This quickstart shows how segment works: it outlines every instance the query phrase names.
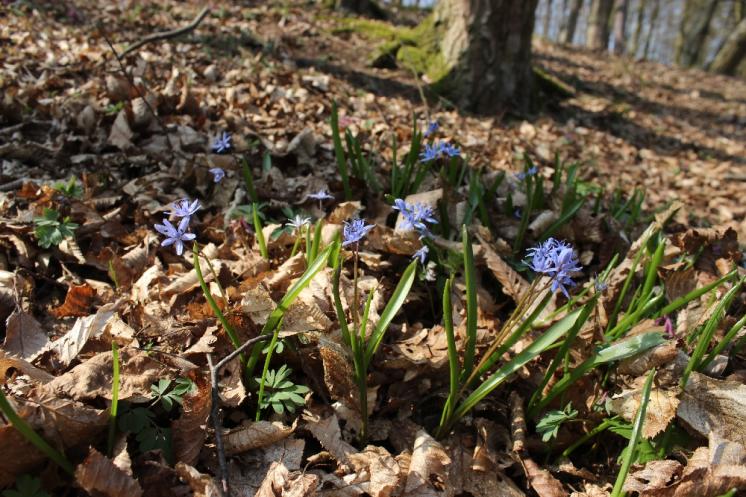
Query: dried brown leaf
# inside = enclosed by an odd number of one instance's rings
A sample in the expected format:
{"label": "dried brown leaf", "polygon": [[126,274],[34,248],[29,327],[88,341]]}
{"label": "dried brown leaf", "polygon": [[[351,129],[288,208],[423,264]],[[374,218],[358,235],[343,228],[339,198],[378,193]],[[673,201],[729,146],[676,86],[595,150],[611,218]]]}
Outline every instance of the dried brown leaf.
{"label": "dried brown leaf", "polygon": [[676,413],[677,417],[702,436],[708,438],[715,436],[721,439],[729,440],[746,446],[746,385],[737,382],[717,380],[694,371],[689,378]]}
{"label": "dried brown leaf", "polygon": [[504,293],[514,299],[517,303],[528,289],[529,285],[527,281],[507,264],[495,251],[491,249],[488,243],[478,235],[482,249],[482,254],[488,267],[501,285]]}
{"label": "dried brown leaf", "polygon": [[[650,393],[648,405],[643,426],[642,437],[650,438],[665,430],[675,416],[679,405],[678,390],[666,390],[655,387]],[[632,421],[635,417],[640,405],[642,389],[624,391],[610,401],[610,409],[628,421]]]}
{"label": "dried brown leaf", "polygon": [[45,332],[41,329],[41,325],[29,314],[22,310],[17,309],[6,319],[6,334],[2,349],[9,354],[31,361],[35,359],[44,349],[49,344],[49,340]]}
{"label": "dried brown leaf", "polygon": [[257,448],[271,445],[289,436],[295,431],[296,423],[289,427],[280,422],[258,421],[245,426],[232,429],[224,435],[224,445],[226,454],[231,455],[240,453]]}
{"label": "dried brown leaf", "polygon": [[173,451],[175,460],[191,465],[196,463],[206,438],[206,426],[212,404],[211,399],[211,387],[209,381],[203,377],[198,377],[196,383],[196,391],[183,398],[182,413],[180,417],[171,424]]}
{"label": "dried brown leaf", "polygon": [[58,318],[69,317],[82,317],[88,315],[91,306],[96,296],[96,291],[89,285],[85,283],[81,285],[71,285],[68,290],[64,303],[60,306],[51,310],[50,313]]}
{"label": "dried brown leaf", "polygon": [[98,493],[110,497],[140,497],[144,492],[137,481],[120,469],[110,460],[91,447],[88,457],[75,469],[75,476],[77,484],[91,494]]}
{"label": "dried brown leaf", "polygon": [[337,461],[341,463],[348,463],[349,456],[357,452],[355,448],[343,440],[337,416],[333,414],[322,419],[321,417],[308,411],[304,411],[303,416],[304,426]]}
{"label": "dried brown leaf", "polygon": [[49,344],[49,348],[56,353],[60,361],[66,366],[70,364],[77,355],[83,348],[90,338],[98,336],[102,333],[105,325],[112,317],[121,304],[121,300],[100,307],[95,314],[85,317],[79,318],[70,330],[62,337]]}
{"label": "dried brown leaf", "polygon": [[194,494],[194,497],[222,497],[217,485],[209,475],[202,474],[193,467],[183,462],[178,462],[175,467],[177,473],[187,483]]}
{"label": "dried brown leaf", "polygon": [[415,441],[403,495],[409,497],[434,497],[450,495],[448,467],[451,460],[444,448],[424,430],[420,430]]}

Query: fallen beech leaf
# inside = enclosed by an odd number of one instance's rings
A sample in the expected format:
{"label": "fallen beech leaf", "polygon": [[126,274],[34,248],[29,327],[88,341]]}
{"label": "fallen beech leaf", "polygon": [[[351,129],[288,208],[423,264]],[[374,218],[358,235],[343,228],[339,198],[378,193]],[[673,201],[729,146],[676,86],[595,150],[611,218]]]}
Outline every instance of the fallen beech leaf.
{"label": "fallen beech leaf", "polygon": [[134,135],[127,120],[126,110],[122,109],[118,114],[112,126],[107,142],[121,150],[125,151],[133,147],[132,139]]}
{"label": "fallen beech leaf", "polygon": [[22,310],[17,309],[6,319],[6,335],[2,347],[4,351],[12,355],[28,360],[34,360],[44,349],[49,343],[49,339],[42,329],[40,324],[30,315]]}
{"label": "fallen beech leaf", "polygon": [[9,369],[13,369],[17,370],[22,374],[29,376],[33,380],[42,384],[46,383],[54,379],[54,377],[45,371],[37,368],[25,360],[9,356],[4,352],[0,350],[0,381],[5,381],[6,375]]}
{"label": "fallen beech leaf", "polygon": [[218,487],[210,476],[202,474],[193,467],[183,462],[178,462],[175,467],[177,473],[189,486],[193,492],[195,497],[221,497]]}
{"label": "fallen beech leaf", "polygon": [[359,411],[359,393],[356,385],[354,381],[354,374],[348,357],[341,346],[321,336],[319,342],[319,353],[321,357],[324,370],[324,382],[333,400],[337,400],[342,402],[346,405],[355,408]]}
{"label": "fallen beech leaf", "polygon": [[206,426],[212,404],[211,399],[211,387],[208,380],[203,377],[198,377],[196,383],[196,391],[184,397],[181,416],[171,424],[174,459],[191,465],[196,463],[206,438]]}
{"label": "fallen beech leaf", "polygon": [[68,366],[82,349],[90,338],[100,335],[103,331],[104,327],[109,319],[111,319],[121,303],[120,301],[101,306],[96,313],[87,317],[79,318],[73,326],[71,330],[62,337],[49,344],[49,349],[55,352],[63,365]]}
{"label": "fallen beech leaf", "polygon": [[327,218],[328,224],[340,224],[353,218],[362,210],[362,204],[358,201],[347,201],[338,204]]}
{"label": "fallen beech leaf", "polygon": [[630,473],[626,479],[623,488],[625,492],[652,493],[666,487],[673,479],[681,474],[682,466],[678,461],[672,460],[657,460],[647,462],[645,466],[641,469]]}
{"label": "fallen beech leaf", "polygon": [[71,285],[68,290],[64,303],[60,306],[50,311],[51,314],[58,318],[69,317],[80,317],[87,316],[96,294],[95,290],[89,285],[85,283],[81,285]]}
{"label": "fallen beech leaf", "polygon": [[705,438],[715,437],[736,442],[746,447],[746,385],[736,382],[716,380],[699,373],[693,371],[682,394],[676,415],[692,429]]}
{"label": "fallen beech leaf", "polygon": [[233,455],[253,449],[270,445],[289,436],[295,430],[296,424],[289,427],[280,422],[259,421],[251,423],[247,426],[236,428],[231,430],[224,435],[224,447],[227,455]]}
{"label": "fallen beech leaf", "polygon": [[[98,354],[64,374],[55,378],[43,387],[46,391],[60,396],[77,400],[92,400],[98,397],[111,399],[113,367],[113,359],[111,351]],[[119,401],[145,402],[151,399],[151,385],[160,379],[170,377],[169,370],[166,366],[144,352],[133,348],[122,348],[120,352],[120,380]]]}
{"label": "fallen beech leaf", "polygon": [[403,495],[409,497],[433,497],[449,495],[449,478],[448,469],[451,459],[441,445],[424,430],[420,430],[417,434],[408,471]]}
{"label": "fallen beech leaf", "polygon": [[137,481],[120,469],[110,460],[91,447],[88,457],[75,469],[76,482],[84,489],[91,494],[97,493],[110,497],[140,497],[144,492]]}
{"label": "fallen beech leaf", "polygon": [[255,497],[276,497],[280,496],[295,497],[311,497],[316,495],[316,489],[318,478],[316,475],[298,472],[290,473],[283,463],[279,462],[273,462],[262,484],[256,492]]}
{"label": "fallen beech leaf", "polygon": [[[675,416],[679,405],[678,390],[665,390],[656,388],[651,391],[643,425],[642,436],[646,438],[651,438],[666,429]],[[635,417],[638,410],[641,398],[641,389],[625,391],[610,400],[610,409],[628,421],[632,421]]]}
{"label": "fallen beech leaf", "polygon": [[401,469],[397,461],[385,448],[369,445],[364,451],[349,455],[349,460],[358,476],[357,481],[365,474],[369,479],[367,493],[373,497],[388,497],[396,493],[395,491],[400,485],[404,483]]}

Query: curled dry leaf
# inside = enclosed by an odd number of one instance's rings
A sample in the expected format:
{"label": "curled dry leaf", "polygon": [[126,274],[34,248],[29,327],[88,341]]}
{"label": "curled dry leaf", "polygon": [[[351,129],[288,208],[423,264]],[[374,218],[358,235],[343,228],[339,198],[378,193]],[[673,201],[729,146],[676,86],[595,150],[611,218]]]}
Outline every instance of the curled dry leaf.
{"label": "curled dry leaf", "polygon": [[245,426],[233,429],[224,434],[224,447],[227,455],[231,455],[241,453],[256,448],[268,446],[278,441],[288,437],[296,429],[296,423],[289,427],[280,422],[258,421]]}
{"label": "curled dry leaf", "polygon": [[66,295],[64,303],[60,306],[51,310],[50,313],[58,318],[69,317],[82,317],[88,315],[91,306],[96,296],[96,291],[86,283],[70,286]]}
{"label": "curled dry leaf", "polygon": [[133,147],[132,139],[134,135],[128,123],[126,110],[122,109],[118,114],[112,126],[107,142],[123,151],[127,150]]}
{"label": "curled dry leaf", "polygon": [[217,485],[209,475],[202,474],[192,466],[179,461],[175,467],[177,473],[189,486],[194,494],[194,497],[220,497],[221,495]]}
{"label": "curled dry leaf", "polygon": [[29,376],[34,381],[41,384],[47,383],[55,378],[45,371],[34,366],[25,360],[9,356],[6,352],[0,351],[0,381],[5,381],[8,370],[13,369],[18,371],[22,374]]}
{"label": "curled dry leaf", "polygon": [[101,454],[92,447],[87,457],[75,470],[76,483],[91,494],[102,495],[109,497],[139,497],[143,494],[143,490],[135,479],[116,466],[112,461]]}
{"label": "curled dry leaf", "polygon": [[452,461],[442,446],[424,430],[420,430],[417,434],[405,486],[404,496],[411,497],[433,497],[450,495],[454,489],[450,489],[448,466]]}
{"label": "curled dry leaf", "polygon": [[348,463],[350,455],[358,452],[355,448],[343,440],[337,416],[333,414],[322,419],[319,415],[314,414],[309,411],[304,411],[302,418],[304,422],[304,426],[319,442],[339,463]]}
{"label": "curled dry leaf", "polygon": [[350,407],[359,411],[359,393],[356,385],[354,382],[354,374],[350,360],[342,347],[338,344],[322,336],[319,339],[319,353],[321,357],[324,370],[324,382],[333,400],[339,401]]}
{"label": "curled dry leaf", "polygon": [[623,360],[618,364],[617,372],[638,377],[643,375],[651,369],[671,363],[677,357],[677,345],[675,340],[670,340],[644,352]]}
{"label": "curled dry leaf", "polygon": [[209,381],[203,377],[198,377],[196,383],[196,391],[184,397],[181,416],[171,424],[174,459],[191,465],[196,463],[206,438],[206,426],[211,408],[211,387]]}
{"label": "curled dry leaf", "polygon": [[694,371],[690,377],[681,397],[681,401],[676,412],[677,417],[695,431],[705,438],[716,437],[720,439],[729,440],[746,446],[746,385],[738,382],[716,380]]}
{"label": "curled dry leaf", "polygon": [[[100,397],[111,400],[113,367],[113,357],[111,351],[98,354],[64,374],[55,378],[43,387],[47,392],[67,398],[78,400],[91,400]],[[144,352],[133,348],[125,348],[120,350],[120,384],[119,401],[144,402],[151,399],[150,387],[161,378],[166,378],[170,376],[169,368]]]}
{"label": "curled dry leaf", "polygon": [[49,340],[45,332],[41,329],[41,325],[29,314],[22,310],[17,309],[6,319],[6,334],[2,349],[9,354],[27,360],[32,361],[49,345]]}
{"label": "curled dry leaf", "polygon": [[625,481],[623,489],[627,492],[650,493],[660,490],[668,486],[670,482],[681,474],[682,466],[678,461],[672,460],[657,460],[650,461],[641,469],[630,473]]}
{"label": "curled dry leaf", "polygon": [[369,445],[361,452],[350,455],[349,459],[357,475],[355,479],[357,484],[368,479],[366,492],[373,497],[387,497],[397,493],[395,489],[404,483],[402,472],[397,460],[383,447]]}
{"label": "curled dry leaf", "polygon": [[288,288],[292,280],[302,275],[306,268],[305,254],[300,252],[293,257],[288,259],[267,278],[266,283],[272,291],[282,291]]}
{"label": "curled dry leaf", "polygon": [[328,217],[328,223],[333,224],[341,224],[345,221],[358,216],[358,214],[362,209],[362,204],[358,201],[349,201],[338,204]]}
{"label": "curled dry leaf", "polygon": [[270,468],[262,484],[255,494],[255,497],[276,497],[280,496],[295,497],[311,497],[316,495],[316,489],[318,478],[315,474],[296,472],[290,473],[283,463],[279,462],[274,462]]}
{"label": "curled dry leaf", "polygon": [[489,245],[481,236],[477,235],[482,248],[482,254],[487,266],[501,285],[504,293],[512,298],[517,302],[520,300],[521,296],[525,294],[529,286],[528,282],[502,259]]}

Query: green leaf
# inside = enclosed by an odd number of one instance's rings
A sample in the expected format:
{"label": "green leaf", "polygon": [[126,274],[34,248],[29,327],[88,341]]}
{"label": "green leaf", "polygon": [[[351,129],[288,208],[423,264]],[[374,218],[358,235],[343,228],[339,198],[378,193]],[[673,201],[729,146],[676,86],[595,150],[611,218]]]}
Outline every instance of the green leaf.
{"label": "green leaf", "polygon": [[560,428],[563,423],[576,417],[579,411],[573,409],[569,402],[563,410],[556,410],[548,411],[536,425],[536,432],[542,435],[542,441],[547,442],[552,438],[556,437]]}
{"label": "green leaf", "polygon": [[39,478],[29,475],[24,474],[17,477],[15,483],[15,488],[3,491],[2,496],[5,497],[49,497],[49,494],[44,491],[42,487],[41,481]]}
{"label": "green leaf", "polygon": [[477,302],[476,275],[473,252],[465,223],[462,227],[462,242],[464,265],[464,275],[466,287],[466,331],[467,341],[464,356],[464,361],[461,380],[464,381],[472,374],[474,360],[476,349],[477,327]]}
{"label": "green leaf", "polygon": [[384,309],[376,326],[365,348],[365,370],[376,352],[390,323],[403,304],[408,295],[416,276],[417,260],[411,262],[404,272],[396,288]]}

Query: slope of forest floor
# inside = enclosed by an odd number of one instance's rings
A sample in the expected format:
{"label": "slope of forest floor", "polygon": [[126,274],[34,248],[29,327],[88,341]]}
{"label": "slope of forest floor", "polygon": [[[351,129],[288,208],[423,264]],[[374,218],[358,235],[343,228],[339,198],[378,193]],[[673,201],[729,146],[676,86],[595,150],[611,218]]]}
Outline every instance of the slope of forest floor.
{"label": "slope of forest floor", "polygon": [[[746,234],[746,81],[534,41],[533,65],[565,85],[566,95],[536,91],[540,104],[533,115],[467,116],[428,91],[425,82],[406,67],[374,68],[367,64],[378,40],[346,27],[344,19],[309,2],[222,2],[190,34],[146,44],[118,60],[112,55],[149,35],[188,24],[204,5],[198,2],[12,2],[0,12],[0,311],[2,391],[18,414],[76,465],[71,477],[5,423],[0,426],[0,487],[20,485],[18,475],[36,473],[52,495],[139,496],[218,495],[219,475],[228,473],[235,496],[562,496],[610,496],[650,368],[659,368],[643,433],[625,489],[647,496],[685,496],[703,484],[712,497],[746,485],[746,392],[742,333],[726,336],[739,346],[719,349],[686,374],[690,385],[679,389],[683,369],[704,334],[715,345],[744,315],[742,247]],[[382,310],[422,240],[402,231],[387,190],[395,144],[400,162],[413,137],[413,115],[420,130],[439,122],[438,137],[458,145],[472,170],[447,185],[447,173],[428,175],[411,201],[442,205],[428,265],[423,266],[369,369],[370,445],[359,443],[360,397],[342,340],[332,270],[325,263],[282,320],[284,340],[267,367],[288,364],[305,398],[280,415],[260,406],[238,360],[226,366],[218,388],[210,385],[208,354],[217,361],[234,350],[225,325],[214,318],[222,311],[241,342],[259,334],[287,291],[313,267],[311,228],[306,228],[308,244],[297,241],[285,218],[299,213],[319,220],[317,236],[331,251],[343,222],[359,214],[374,225],[360,252],[360,291],[372,295],[371,327],[382,319]],[[501,358],[512,362],[578,309],[594,309],[566,349],[565,368],[598,359],[560,398],[543,406],[561,418],[549,442],[542,441],[530,411],[528,430],[522,412],[553,358],[548,348],[510,375],[510,387],[495,392],[434,440],[448,386],[448,348],[441,302],[445,280],[453,282],[453,312],[460,353],[468,346],[473,325],[476,351],[484,353],[513,310],[543,282],[543,310]],[[522,264],[528,247],[545,239],[548,229],[575,247],[581,265],[570,302]],[[195,271],[190,247],[177,256],[154,229],[183,197],[201,201],[190,228],[216,272]],[[339,127],[357,137],[376,174],[351,177],[352,199],[345,199],[329,123],[333,101],[339,108]],[[121,357],[120,413],[107,441],[114,361],[113,343]],[[466,239],[472,241],[479,277],[468,282],[458,229],[471,206]],[[647,354],[643,361],[629,353],[602,360],[598,351],[629,338]],[[212,393],[219,393],[225,446],[216,448]],[[344,306],[359,294],[347,260],[341,281]],[[44,245],[44,226],[62,226],[72,220],[74,233]],[[226,131],[233,137],[229,153],[211,153],[212,143]],[[479,298],[473,316],[461,297],[472,283]],[[539,399],[564,379],[559,368],[539,390]],[[607,424],[614,433],[597,443],[589,433]],[[541,184],[542,196],[532,214],[529,189]],[[268,256],[253,228],[263,220]],[[334,198],[318,203],[308,196],[327,189]],[[221,183],[213,182],[213,168],[226,171]],[[685,298],[708,284],[708,292]]]}

